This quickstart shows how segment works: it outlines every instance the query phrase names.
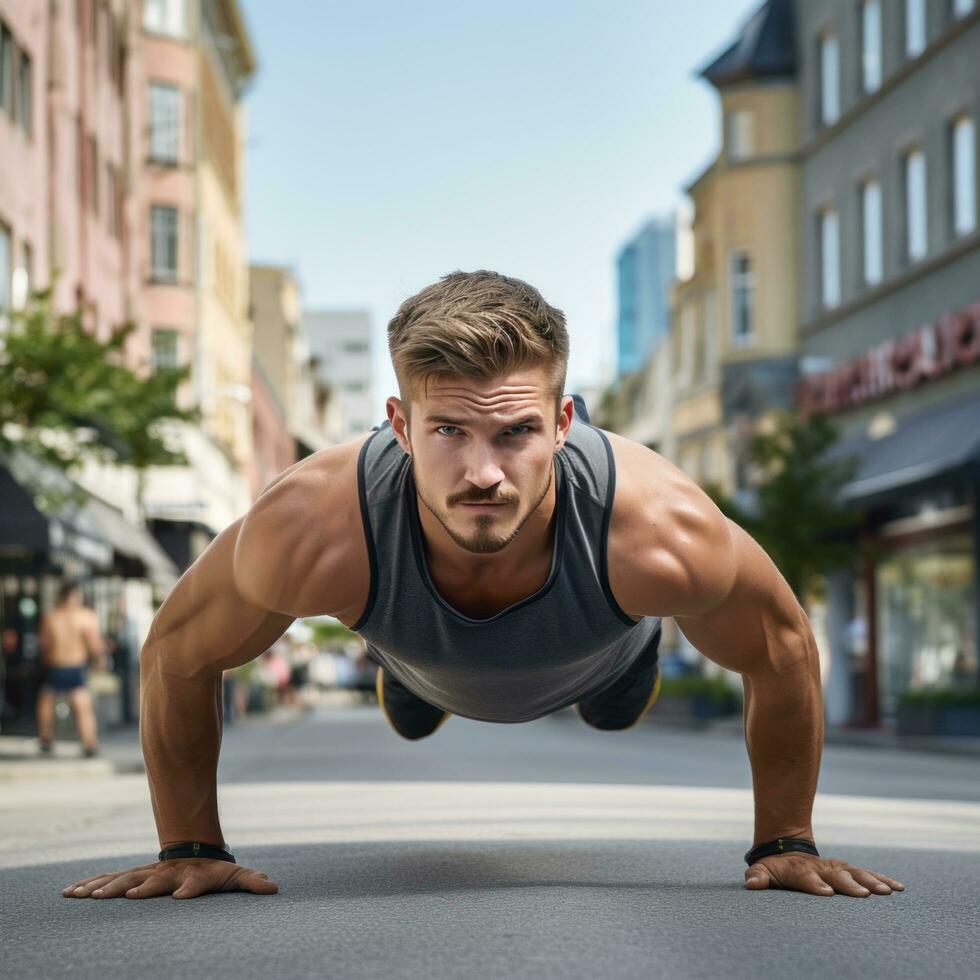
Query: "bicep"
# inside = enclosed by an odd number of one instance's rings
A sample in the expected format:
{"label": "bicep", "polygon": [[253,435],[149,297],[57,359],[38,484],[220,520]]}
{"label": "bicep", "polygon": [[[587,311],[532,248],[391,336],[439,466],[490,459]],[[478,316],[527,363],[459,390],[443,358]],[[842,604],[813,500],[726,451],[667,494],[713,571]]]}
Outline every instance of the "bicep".
{"label": "bicep", "polygon": [[157,656],[162,671],[185,677],[212,674],[249,662],[263,653],[284,633],[294,618],[244,596],[237,585],[234,570],[235,549],[243,517],[222,531],[177,582],[155,616],[143,651]]}
{"label": "bicep", "polygon": [[810,652],[810,633],[806,615],[789,586],[767,554],[745,530],[728,520],[731,532],[733,572],[730,590],[715,606],[695,615],[678,615],[674,617],[680,630],[702,654],[725,668],[743,674],[774,672],[779,673],[804,659]]}

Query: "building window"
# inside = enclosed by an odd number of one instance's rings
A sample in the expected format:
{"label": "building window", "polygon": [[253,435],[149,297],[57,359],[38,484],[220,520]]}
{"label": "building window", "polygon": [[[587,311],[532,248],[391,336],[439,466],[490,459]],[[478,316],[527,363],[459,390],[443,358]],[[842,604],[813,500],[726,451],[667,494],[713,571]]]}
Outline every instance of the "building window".
{"label": "building window", "polygon": [[883,240],[881,184],[876,180],[870,180],[861,185],[861,212],[863,229],[863,268],[864,282],[868,285],[875,285],[880,282],[883,276]]}
{"label": "building window", "polygon": [[176,208],[168,206],[151,206],[151,279],[158,282],[175,282],[177,278],[178,238],[178,213]]}
{"label": "building window", "polygon": [[20,50],[17,76],[16,105],[15,121],[27,136],[32,134],[32,72],[30,56],[24,51]]}
{"label": "building window", "polygon": [[926,163],[924,153],[920,150],[914,150],[905,155],[904,166],[905,204],[905,246],[906,258],[913,262],[923,258],[927,252],[927,210]]}
{"label": "building window", "polygon": [[98,149],[94,136],[89,136],[86,141],[86,189],[88,204],[94,214],[99,215],[99,188]]}
{"label": "building window", "polygon": [[177,347],[177,331],[173,329],[155,328],[152,334],[152,359],[154,371],[163,370],[174,370],[178,368]]}
{"label": "building window", "polygon": [[924,49],[926,45],[926,0],[906,0],[905,9],[905,45],[906,55],[910,58],[917,57]]}
{"label": "building window", "polygon": [[122,229],[122,194],[119,177],[119,170],[111,163],[106,163],[106,212],[107,226],[110,233],[117,238],[121,237]]}
{"label": "building window", "polygon": [[5,24],[0,21],[0,107],[8,113],[13,120],[14,114],[14,49],[13,38]]}
{"label": "building window", "polygon": [[180,91],[176,86],[154,82],[149,85],[149,157],[154,162],[174,165],[179,162],[180,150]]}
{"label": "building window", "polygon": [[828,208],[820,212],[819,221],[820,235],[821,301],[824,308],[831,308],[839,305],[841,297],[839,216],[836,209]]}
{"label": "building window", "polygon": [[977,224],[976,190],[977,184],[975,123],[972,118],[964,116],[954,121],[951,128],[952,198],[952,223],[954,235],[961,236],[973,232]]}
{"label": "building window", "polygon": [[952,13],[955,19],[960,19],[973,11],[975,4],[975,0],[952,0]]}
{"label": "building window", "polygon": [[880,87],[882,76],[882,33],[880,0],[865,0],[861,5],[862,74],[862,90],[866,93],[874,92]]}
{"label": "building window", "polygon": [[752,112],[747,110],[736,110],[728,113],[726,117],[726,140],[729,159],[733,161],[744,160],[752,156],[754,149],[754,121]]}
{"label": "building window", "polygon": [[828,35],[821,38],[819,42],[820,97],[819,120],[822,125],[831,125],[839,118],[840,112],[839,42],[835,35]]}
{"label": "building window", "polygon": [[12,275],[11,262],[11,237],[9,229],[0,222],[0,325],[5,325],[7,311],[10,304],[10,287]]}
{"label": "building window", "polygon": [[751,343],[754,326],[754,296],[755,278],[750,255],[744,251],[734,251],[730,258],[731,338],[733,346],[741,346]]}
{"label": "building window", "polygon": [[25,308],[30,292],[33,261],[32,251],[27,241],[22,241],[20,249],[20,260],[13,269],[11,277],[10,294],[10,305],[12,309],[21,310]]}
{"label": "building window", "polygon": [[144,0],[144,10],[143,25],[146,30],[178,37],[184,36],[186,30],[185,7],[185,0]]}
{"label": "building window", "polygon": [[347,341],[342,344],[342,350],[348,354],[365,354],[369,352],[369,345],[367,341]]}

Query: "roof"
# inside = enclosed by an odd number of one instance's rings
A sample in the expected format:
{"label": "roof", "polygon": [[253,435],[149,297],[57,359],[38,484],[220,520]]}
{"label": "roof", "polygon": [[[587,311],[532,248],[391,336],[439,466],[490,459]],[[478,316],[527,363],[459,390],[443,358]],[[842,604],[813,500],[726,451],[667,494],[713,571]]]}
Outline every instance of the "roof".
{"label": "roof", "polygon": [[793,6],[792,0],[767,0],[746,22],[735,42],[699,72],[703,77],[717,88],[735,83],[760,78],[793,77],[797,67]]}
{"label": "roof", "polygon": [[864,503],[931,482],[939,478],[948,479],[971,468],[980,469],[980,397],[971,393],[968,397],[947,403],[939,408],[898,421],[897,428],[888,437],[876,439],[866,435],[841,442],[829,454],[834,457],[857,456],[860,460],[859,469],[842,489],[842,501],[850,503]]}

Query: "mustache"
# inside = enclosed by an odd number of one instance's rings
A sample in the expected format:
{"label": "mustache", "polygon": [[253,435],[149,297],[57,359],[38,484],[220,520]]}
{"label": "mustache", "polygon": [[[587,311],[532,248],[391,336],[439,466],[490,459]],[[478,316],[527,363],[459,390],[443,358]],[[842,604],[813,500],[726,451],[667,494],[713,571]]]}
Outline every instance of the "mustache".
{"label": "mustache", "polygon": [[474,496],[473,494],[458,494],[448,498],[448,505],[469,503],[478,504],[504,504],[517,502],[518,498],[508,495],[503,496],[489,495]]}

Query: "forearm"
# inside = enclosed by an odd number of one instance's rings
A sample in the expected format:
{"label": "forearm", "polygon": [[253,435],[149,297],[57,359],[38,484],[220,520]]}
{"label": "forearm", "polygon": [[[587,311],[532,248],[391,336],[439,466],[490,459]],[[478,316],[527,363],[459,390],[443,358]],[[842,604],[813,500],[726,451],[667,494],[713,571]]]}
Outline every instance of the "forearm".
{"label": "forearm", "polygon": [[808,638],[806,658],[779,672],[771,671],[743,675],[745,695],[745,736],[751,765],[755,806],[755,829],[753,845],[783,837],[813,838],[812,807],[818,781],[824,734],[822,696],[818,658],[812,638]]}
{"label": "forearm", "polygon": [[221,672],[208,671],[192,677],[185,677],[167,671],[166,656],[157,648],[146,646],[141,653],[141,710],[140,733],[153,810],[161,847],[182,841],[196,841],[218,845],[225,844],[217,812],[217,767],[221,738]]}

